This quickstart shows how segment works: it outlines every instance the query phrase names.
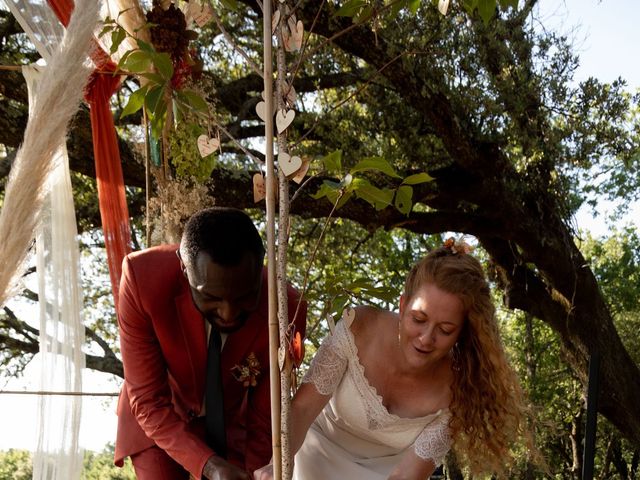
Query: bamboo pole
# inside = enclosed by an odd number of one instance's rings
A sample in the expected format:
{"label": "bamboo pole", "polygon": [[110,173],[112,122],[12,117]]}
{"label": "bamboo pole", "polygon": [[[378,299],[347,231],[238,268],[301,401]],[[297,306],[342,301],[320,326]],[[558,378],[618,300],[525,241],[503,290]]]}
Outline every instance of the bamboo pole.
{"label": "bamboo pole", "polygon": [[[292,364],[288,349],[288,333],[289,328],[287,282],[286,266],[289,235],[289,212],[290,208],[289,189],[289,182],[281,168],[278,168],[279,201],[278,234],[278,262],[277,266],[279,330],[281,349],[284,349],[284,360],[280,370],[281,447],[282,463],[282,480],[290,480],[292,476],[292,461],[290,441],[291,379]],[[284,21],[280,21],[278,28],[278,39],[276,55],[277,74],[276,89],[277,109],[284,109],[284,87],[287,78],[285,50],[282,40],[282,30]],[[277,134],[278,153],[288,152],[286,131]],[[286,4],[280,3],[278,7],[282,19],[286,18],[287,9]]]}
{"label": "bamboo pole", "polygon": [[[275,177],[273,153],[273,115],[268,113],[265,117],[265,134],[266,190],[267,242],[268,290],[268,308],[269,336],[271,412],[273,463],[273,480],[281,480],[281,470],[282,462],[280,432],[281,428],[280,403],[274,400],[280,397],[280,379],[278,355],[279,342],[278,337],[277,296],[276,270],[275,229]],[[263,0],[263,60],[264,96],[267,112],[273,112],[273,86],[271,24],[272,9],[271,0]]]}

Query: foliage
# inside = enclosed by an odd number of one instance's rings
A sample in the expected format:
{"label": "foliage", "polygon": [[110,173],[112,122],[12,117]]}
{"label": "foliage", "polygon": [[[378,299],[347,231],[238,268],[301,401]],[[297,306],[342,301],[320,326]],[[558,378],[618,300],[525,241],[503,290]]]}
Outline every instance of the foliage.
{"label": "foliage", "polygon": [[[413,205],[413,186],[433,180],[426,172],[412,174],[403,179],[395,170],[388,161],[381,157],[374,157],[362,158],[346,173],[342,174],[342,150],[337,150],[325,156],[322,160],[326,172],[331,175],[336,175],[340,176],[340,181],[325,180],[313,198],[320,199],[325,197],[338,208],[343,205],[353,196],[369,203],[378,211],[392,205],[405,215],[409,214]],[[402,179],[400,185],[395,188],[378,188],[360,174],[362,172],[378,172],[395,179]]]}
{"label": "foliage", "polygon": [[129,458],[126,459],[125,464],[122,468],[117,467],[113,464],[114,452],[114,448],[113,444],[108,444],[103,451],[98,453],[89,451],[85,452],[81,480],[102,480],[106,479],[119,480],[135,480],[135,473]]}
{"label": "foliage", "polygon": [[0,451],[0,480],[32,480],[32,472],[31,453],[27,451],[21,450],[10,449],[7,451]]}
{"label": "foliage", "polygon": [[198,149],[197,143],[193,140],[206,133],[205,129],[197,123],[185,121],[178,124],[169,134],[169,149],[171,153],[171,163],[175,168],[177,178],[193,177],[199,183],[205,183],[210,176],[216,164],[216,154],[211,154],[205,157],[201,156]]}
{"label": "foliage", "polygon": [[[169,107],[181,116],[191,111],[195,111],[207,114],[208,106],[205,100],[199,95],[191,90],[175,88],[177,73],[171,55],[166,52],[158,52],[154,46],[140,39],[136,39],[137,48],[126,51],[118,63],[117,68],[132,74],[136,74],[144,79],[144,84],[130,95],[127,103],[121,113],[121,118],[135,113],[144,107],[149,116],[152,132],[155,138],[161,138],[166,121]],[[133,34],[127,31],[112,18],[106,17],[100,37],[110,34],[111,38],[110,54],[114,54],[127,37],[135,38]]]}
{"label": "foliage", "polygon": [[[83,462],[83,469],[81,475],[81,480],[103,480],[107,479],[116,480],[135,480],[135,474],[133,468],[129,459],[126,460],[125,464],[122,468],[116,467],[113,463],[114,448],[112,444],[109,444],[100,452],[85,451]],[[11,449],[7,451],[0,451],[0,480],[30,480],[32,477],[32,455],[30,451]]]}
{"label": "foliage", "polygon": [[[410,265],[449,231],[472,233],[487,250],[487,264],[496,270],[496,302],[506,301],[500,312],[504,342],[538,413],[537,439],[556,479],[578,479],[582,428],[584,421],[584,358],[577,354],[616,329],[623,343],[609,342],[608,356],[624,349],[638,363],[638,236],[632,228],[605,239],[572,240],[571,215],[583,204],[605,196],[627,203],[640,192],[638,98],[627,92],[623,79],[606,84],[593,79],[576,84],[573,77],[579,61],[567,35],[538,27],[532,1],[451,0],[446,16],[439,13],[436,1],[359,1],[294,2],[307,31],[305,51],[286,55],[288,78],[297,90],[296,119],[285,134],[287,143],[297,154],[315,158],[308,184],[295,189],[289,253],[289,277],[299,289],[308,284],[309,318],[308,354],[313,352],[326,332],[325,314],[339,314],[342,306],[366,302],[393,309]],[[237,51],[222,41],[218,25],[205,25],[194,45],[207,66],[204,74],[216,87],[203,93],[216,104],[216,120],[258,157],[264,127],[254,114],[263,83]],[[210,180],[216,204],[251,208],[249,173],[256,165],[227,138],[222,138],[225,153],[218,158]],[[601,415],[595,468],[601,478],[631,478],[638,465],[638,445],[626,440]],[[216,4],[221,24],[254,63],[261,63],[261,15],[253,1],[228,1]],[[159,60],[150,88],[129,99],[128,113],[146,102],[162,110],[158,86],[169,85],[167,60],[144,45],[119,66],[137,72]],[[91,326],[117,351],[115,322],[108,285],[98,282],[85,295],[97,308],[90,315]],[[181,123],[171,147],[174,169],[205,177],[207,163],[192,165],[195,146],[187,138],[198,132]],[[100,225],[95,206],[95,187],[88,176],[74,182],[81,229],[92,232]],[[7,34],[0,50],[6,63],[34,55],[19,35]],[[76,146],[75,166],[91,174],[84,158],[89,148],[79,127],[69,138]],[[619,364],[607,392],[634,384],[632,366]],[[25,110],[24,98],[12,97],[0,104],[6,118],[13,118],[17,106]],[[635,423],[623,415],[638,406],[616,404],[618,430]],[[127,183],[143,187],[145,179],[130,161]],[[533,478],[525,457],[512,478]],[[102,239],[92,233],[82,238],[93,255]],[[20,142],[0,131],[8,156]],[[138,127],[139,115],[122,116],[122,129]],[[142,225],[141,202],[130,210],[135,224]],[[2,332],[23,339],[2,317]],[[21,349],[2,349],[15,359]],[[2,95],[10,96],[19,89],[6,87]],[[338,206],[330,220],[325,220],[334,205]]]}

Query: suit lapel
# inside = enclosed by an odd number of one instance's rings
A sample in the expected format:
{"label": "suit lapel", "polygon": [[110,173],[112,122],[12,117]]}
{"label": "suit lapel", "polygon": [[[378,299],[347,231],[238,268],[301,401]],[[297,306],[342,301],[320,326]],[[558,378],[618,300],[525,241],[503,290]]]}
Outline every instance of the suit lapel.
{"label": "suit lapel", "polygon": [[203,398],[206,372],[207,349],[206,338],[205,322],[201,315],[194,306],[191,295],[187,287],[175,299],[175,304],[186,345],[185,349],[190,361],[193,373],[194,385],[194,389],[196,393],[196,398]]}

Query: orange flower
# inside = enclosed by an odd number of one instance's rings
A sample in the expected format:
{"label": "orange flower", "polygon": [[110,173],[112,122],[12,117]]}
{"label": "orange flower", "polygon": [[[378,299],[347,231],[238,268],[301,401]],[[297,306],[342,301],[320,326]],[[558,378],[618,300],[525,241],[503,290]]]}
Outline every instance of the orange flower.
{"label": "orange flower", "polygon": [[245,388],[254,387],[257,385],[257,379],[261,373],[260,368],[260,364],[254,352],[251,352],[245,360],[245,362],[239,365],[237,363],[231,370],[231,371],[235,379],[243,384]]}

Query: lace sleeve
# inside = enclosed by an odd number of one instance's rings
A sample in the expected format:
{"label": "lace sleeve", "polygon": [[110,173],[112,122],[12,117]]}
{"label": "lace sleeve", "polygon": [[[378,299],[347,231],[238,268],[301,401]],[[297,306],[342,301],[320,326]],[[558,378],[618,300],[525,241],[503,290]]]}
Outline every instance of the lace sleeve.
{"label": "lace sleeve", "polygon": [[452,444],[452,440],[450,436],[448,424],[450,418],[449,414],[443,413],[432,422],[425,427],[414,443],[414,450],[417,455],[424,460],[432,460],[437,468],[443,461]]}
{"label": "lace sleeve", "polygon": [[312,361],[311,366],[303,378],[302,383],[313,383],[319,393],[323,395],[330,395],[334,392],[341,380],[347,367],[348,359],[345,351],[346,331],[346,327],[344,322],[338,322],[334,334],[329,334],[323,341]]}

